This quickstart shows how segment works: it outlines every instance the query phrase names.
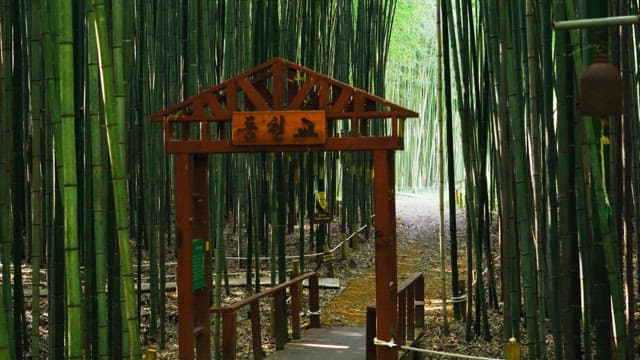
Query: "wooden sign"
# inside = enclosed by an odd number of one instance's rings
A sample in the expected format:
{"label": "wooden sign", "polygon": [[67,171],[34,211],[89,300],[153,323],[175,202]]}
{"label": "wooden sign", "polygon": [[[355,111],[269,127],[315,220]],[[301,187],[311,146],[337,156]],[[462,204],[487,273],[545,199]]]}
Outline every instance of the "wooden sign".
{"label": "wooden sign", "polygon": [[232,117],[232,145],[250,146],[267,145],[318,145],[326,143],[326,118],[325,111],[252,111],[250,112],[233,112]]}

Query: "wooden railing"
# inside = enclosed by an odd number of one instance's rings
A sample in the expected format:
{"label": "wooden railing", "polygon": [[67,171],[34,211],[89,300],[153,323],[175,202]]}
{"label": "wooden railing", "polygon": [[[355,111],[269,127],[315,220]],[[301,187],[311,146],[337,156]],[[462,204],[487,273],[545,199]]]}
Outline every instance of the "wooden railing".
{"label": "wooden railing", "polygon": [[286,302],[286,293],[288,289],[291,300],[291,317],[292,339],[300,339],[301,288],[303,280],[308,279],[309,298],[308,302],[309,306],[310,322],[309,327],[314,328],[320,327],[319,306],[319,292],[318,273],[310,272],[299,276],[225,307],[211,307],[211,313],[222,315],[222,353],[224,359],[236,359],[236,324],[238,311],[249,304],[250,308],[250,318],[251,322],[253,355],[254,359],[262,359],[263,355],[261,344],[261,330],[259,304],[260,299],[270,296],[274,296],[274,335],[277,350],[283,349],[288,339],[287,327],[283,325],[287,315]]}
{"label": "wooden railing", "polygon": [[[413,346],[415,341],[419,339],[424,328],[424,276],[421,272],[412,276],[401,283],[398,288],[398,324],[397,339],[394,340],[398,346],[406,345]],[[367,306],[366,321],[366,360],[372,360],[376,359],[376,347],[374,344],[374,339],[376,335],[376,304]],[[418,328],[418,333],[415,332]]]}

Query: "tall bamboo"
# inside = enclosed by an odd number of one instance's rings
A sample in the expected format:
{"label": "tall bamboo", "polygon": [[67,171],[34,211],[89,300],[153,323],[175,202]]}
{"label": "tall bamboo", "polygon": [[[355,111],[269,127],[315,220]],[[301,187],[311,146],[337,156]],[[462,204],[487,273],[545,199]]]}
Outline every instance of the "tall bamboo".
{"label": "tall bamboo", "polygon": [[440,1],[436,1],[436,9],[438,9],[437,20],[437,69],[437,111],[438,133],[439,144],[438,148],[439,158],[439,206],[440,226],[439,237],[440,243],[441,293],[443,317],[443,333],[446,334],[449,332],[448,325],[447,308],[446,273],[445,265],[446,261],[445,246],[445,232],[444,201],[444,137],[442,95],[443,84],[442,75],[442,56],[441,23]]}
{"label": "tall bamboo", "polygon": [[[515,200],[517,208],[518,218],[517,224],[521,258],[526,311],[526,319],[528,331],[528,340],[529,356],[534,357],[540,356],[544,351],[543,343],[539,343],[539,312],[536,291],[537,286],[535,274],[536,254],[533,242],[533,237],[530,219],[530,207],[529,198],[530,188],[526,182],[528,174],[524,136],[524,124],[519,120],[521,108],[514,105],[519,103],[517,96],[517,82],[516,75],[518,71],[515,60],[518,56],[518,52],[511,52],[512,55],[507,55],[507,78],[510,94],[510,113],[514,158],[516,196]],[[508,30],[506,34],[507,50],[515,51],[514,42],[515,38]]]}
{"label": "tall bamboo", "polygon": [[127,199],[128,201],[123,147],[124,135],[124,104],[122,100],[115,101],[119,92],[116,88],[117,79],[114,75],[113,61],[114,55],[109,48],[105,4],[96,0],[92,0],[96,17],[95,26],[97,44],[100,55],[99,59],[104,111],[104,117],[111,170],[115,208],[115,217],[117,229],[118,247],[121,260],[121,279],[124,291],[125,309],[131,354],[135,357],[139,356],[140,352],[138,321],[129,244],[129,232],[127,216]]}
{"label": "tall bamboo", "polygon": [[43,209],[43,187],[42,174],[44,141],[43,121],[42,117],[43,113],[43,61],[41,41],[40,12],[40,5],[38,1],[30,1],[30,42],[31,62],[30,66],[31,78],[30,110],[31,114],[31,137],[32,141],[31,176],[32,180],[31,189],[31,226],[32,248],[31,260],[32,266],[32,299],[31,303],[32,317],[31,350],[33,359],[39,359],[40,355],[39,341],[40,337],[40,272],[42,260],[42,250],[44,242],[43,221],[44,214]]}
{"label": "tall bamboo", "polygon": [[[60,91],[61,136],[56,140],[60,145],[61,155],[58,161],[62,162],[62,176],[64,216],[65,250],[65,275],[67,310],[67,357],[71,359],[80,359],[83,353],[81,302],[80,271],[78,256],[78,222],[76,156],[75,140],[76,138],[74,112],[74,95],[72,91]],[[58,49],[60,89],[73,89],[74,85],[73,43],[72,24],[72,8],[70,4],[60,0],[57,4],[59,36],[57,45]]]}
{"label": "tall bamboo", "polygon": [[[2,278],[0,303],[1,301],[0,328],[5,335],[0,342],[0,352],[4,359],[11,359],[16,357],[16,350],[14,337],[11,286],[10,277],[11,279],[10,264],[10,241],[11,237],[10,226],[10,206],[9,155],[9,142],[4,140],[0,146],[0,181],[0,244],[2,252]],[[0,90],[2,94],[0,101],[2,105],[2,115],[3,119],[0,123],[0,133],[4,139],[8,139],[10,135],[10,122],[6,119],[10,119],[10,90],[7,86],[10,66],[9,48],[11,43],[8,35],[10,23],[7,9],[8,3],[0,8],[0,28],[2,32],[2,53],[0,57],[0,78],[2,82]]]}
{"label": "tall bamboo", "polygon": [[[98,87],[99,76],[97,48],[95,32],[88,28],[88,82],[95,85],[89,87],[89,95],[88,108],[90,127],[91,145],[91,159],[93,195],[93,232],[95,240],[95,263],[97,315],[97,328],[98,346],[97,353],[99,360],[108,358],[110,352],[108,338],[108,322],[107,295],[106,291],[107,283],[106,279],[107,263],[106,259],[107,247],[107,233],[106,228],[108,221],[107,217],[108,185],[107,179],[108,175],[104,169],[103,158],[103,143],[102,122],[99,111],[100,105]],[[91,6],[87,11],[87,22],[90,26],[95,24],[95,14]]]}

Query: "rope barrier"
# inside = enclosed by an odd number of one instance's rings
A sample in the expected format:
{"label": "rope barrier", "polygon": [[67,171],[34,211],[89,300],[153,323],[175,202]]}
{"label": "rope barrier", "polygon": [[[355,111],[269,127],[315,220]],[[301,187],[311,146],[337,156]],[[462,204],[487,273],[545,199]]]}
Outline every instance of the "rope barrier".
{"label": "rope barrier", "polygon": [[468,355],[451,353],[444,352],[431,350],[423,349],[407,346],[400,346],[401,349],[406,350],[441,356],[454,358],[465,359],[488,360],[501,360],[503,359]]}
{"label": "rope barrier", "polygon": [[408,346],[403,345],[399,345],[394,342],[393,338],[389,341],[384,341],[374,337],[373,341],[375,346],[385,346],[391,348],[399,348],[405,350],[435,355],[455,358],[464,359],[487,360],[503,360],[499,358],[493,358],[477,356],[460,354],[437,351],[424,349]]}
{"label": "rope barrier", "polygon": [[[345,242],[353,238],[362,231],[367,228],[368,225],[365,224],[331,249],[330,248],[329,253],[333,253],[342,246],[343,246]],[[314,257],[321,256],[325,254],[324,252],[319,252],[315,253],[302,255],[306,258],[309,257]],[[247,257],[233,257],[227,256],[226,259],[229,260],[247,260]],[[284,257],[286,259],[296,259],[300,257],[299,255],[289,255]],[[259,257],[260,261],[270,260],[272,257]]]}

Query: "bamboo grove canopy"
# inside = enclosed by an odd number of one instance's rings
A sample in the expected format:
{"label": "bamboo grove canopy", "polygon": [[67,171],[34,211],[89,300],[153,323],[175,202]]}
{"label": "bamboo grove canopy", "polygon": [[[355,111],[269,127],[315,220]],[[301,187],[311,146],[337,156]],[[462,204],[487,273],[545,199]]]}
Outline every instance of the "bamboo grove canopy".
{"label": "bamboo grove canopy", "polygon": [[[640,57],[638,24],[554,31],[553,22],[611,16],[638,16],[639,0],[435,1],[430,9],[437,20],[409,33],[426,33],[440,45],[433,55],[417,57],[410,51],[401,56],[417,60],[414,65],[386,67],[397,60],[388,49],[396,12],[416,5],[411,0],[245,1],[35,1],[4,1],[0,7],[1,56],[0,61],[0,238],[2,270],[0,334],[0,359],[25,355],[74,358],[139,354],[141,343],[165,342],[165,264],[173,259],[163,249],[173,247],[171,214],[172,164],[163,152],[161,130],[145,121],[151,114],[270,58],[282,57],[421,112],[419,123],[434,130],[416,140],[410,129],[404,137],[426,155],[440,149],[443,158],[412,156],[406,163],[420,169],[441,161],[441,189],[447,184],[449,221],[446,235],[451,287],[446,296],[466,297],[465,306],[455,305],[454,314],[465,321],[466,340],[516,337],[528,358],[634,358],[639,267],[636,261],[640,210],[639,134],[638,75]],[[213,240],[224,242],[223,225],[231,220],[247,231],[236,234],[244,257],[279,254],[278,241],[288,231],[301,231],[301,255],[310,246],[320,251],[328,236],[325,226],[299,227],[313,210],[313,193],[325,192],[329,208],[339,209],[342,233],[371,221],[370,159],[366,155],[270,156],[234,155],[212,159],[216,186],[210,192],[229,216],[211,219]],[[606,54],[620,71],[623,83],[623,114],[619,116],[579,116],[578,79],[596,54]],[[143,257],[149,256],[150,314],[139,317],[142,294],[134,290]],[[47,307],[30,307],[21,264],[31,264],[32,290],[47,282]],[[488,314],[494,307],[505,317],[500,331],[491,333]],[[456,194],[465,211],[466,228],[456,229]],[[260,272],[250,261],[245,275],[258,291]],[[220,304],[224,279],[216,277],[213,303]],[[456,184],[453,164],[463,160],[464,182]],[[276,194],[290,194],[287,211],[275,206]],[[268,262],[276,283],[279,263]],[[215,261],[217,274],[224,273],[224,261]],[[33,290],[31,303],[44,300]],[[454,140],[460,140],[460,151],[454,151]],[[284,168],[295,175],[282,178]],[[40,343],[40,328],[48,339]],[[220,329],[214,318],[214,334]]]}

